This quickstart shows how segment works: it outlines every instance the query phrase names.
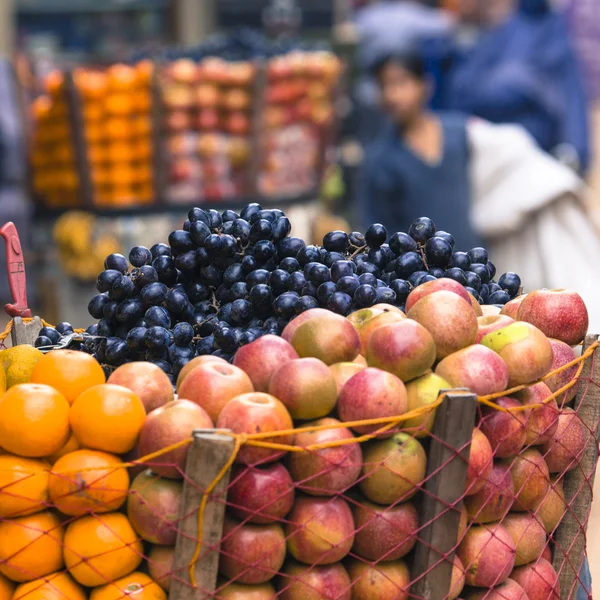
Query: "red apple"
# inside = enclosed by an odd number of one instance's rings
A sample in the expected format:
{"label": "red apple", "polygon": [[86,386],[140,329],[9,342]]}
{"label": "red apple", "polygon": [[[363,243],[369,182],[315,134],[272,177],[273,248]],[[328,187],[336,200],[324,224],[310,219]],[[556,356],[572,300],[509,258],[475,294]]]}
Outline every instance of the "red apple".
{"label": "red apple", "polygon": [[550,486],[550,478],[547,465],[541,454],[533,448],[529,448],[520,453],[519,455],[509,459],[505,459],[503,463],[510,468],[515,490],[515,502],[513,507],[513,511],[533,511],[543,501],[547,494]]}
{"label": "red apple", "polygon": [[409,600],[411,577],[406,563],[400,560],[372,565],[352,558],[347,566],[352,584],[352,598],[363,600]]}
{"label": "red apple", "polygon": [[460,296],[470,304],[470,299],[469,294],[461,284],[449,278],[440,278],[420,285],[413,289],[407,298],[405,307],[407,312],[420,300],[424,297],[435,292],[444,290],[452,292]]}
{"label": "red apple", "polygon": [[[482,411],[483,415],[480,426],[482,431],[488,439],[494,451],[494,457],[501,458],[516,455],[523,447],[526,440],[525,415],[524,411],[503,412],[494,408],[484,407]],[[502,397],[493,401],[499,406],[505,409],[513,409],[523,406],[517,400],[507,397]]]}
{"label": "red apple", "polygon": [[546,547],[547,541],[546,533],[543,527],[533,515],[526,513],[511,513],[504,519],[502,523],[513,540],[516,548],[516,554],[515,565],[518,566],[533,562],[539,558]]}
{"label": "red apple", "polygon": [[405,433],[398,433],[389,439],[371,441],[363,450],[363,476],[359,484],[361,490],[366,497],[373,502],[384,505],[390,505],[402,501],[406,501],[416,494],[425,477],[427,458],[424,450],[419,441]]}
{"label": "red apple", "polygon": [[541,445],[541,451],[548,465],[550,473],[562,473],[577,468],[588,441],[589,433],[578,414],[570,408],[566,407],[559,414],[557,427],[552,439]]}
{"label": "red apple", "polygon": [[453,561],[453,568],[452,572],[451,581],[450,593],[447,600],[456,600],[463,590],[465,583],[465,572],[464,567],[458,556],[455,555]]}
{"label": "red apple", "polygon": [[301,496],[297,498],[291,513],[288,516],[285,528],[289,552],[298,561],[311,565],[322,565],[336,563],[340,561],[349,553],[354,541],[354,524],[352,514],[348,505],[342,498],[314,498]]}
{"label": "red apple", "polygon": [[502,520],[511,508],[514,500],[514,486],[509,467],[495,463],[483,486],[476,494],[469,495],[464,500],[468,515],[471,520],[479,524],[489,523]]}
{"label": "red apple", "polygon": [[511,300],[502,307],[500,314],[506,315],[510,317],[515,320],[517,320],[517,315],[521,304],[526,297],[526,293]]}
{"label": "red apple", "polygon": [[437,359],[440,360],[453,353],[474,343],[477,336],[478,327],[476,314],[470,304],[457,294],[447,291],[439,291],[428,295],[417,302],[408,313],[408,317],[417,321],[429,331],[435,341]]}
{"label": "red apple", "polygon": [[520,306],[517,319],[528,322],[537,327],[547,336],[564,342],[571,346],[575,345],[583,341],[588,329],[589,320],[587,308],[581,296],[574,291],[562,289],[554,290],[543,289],[529,293]]}
{"label": "red apple", "polygon": [[466,496],[477,494],[484,486],[493,468],[493,451],[490,443],[488,439],[479,429],[475,428],[472,435],[466,486]]}
{"label": "red apple", "polygon": [[469,293],[471,307],[472,307],[475,314],[477,318],[484,316],[482,307],[472,294]]}
{"label": "red apple", "polygon": [[206,108],[199,111],[197,118],[196,124],[198,129],[203,130],[214,130],[218,128],[219,122],[219,114],[217,110],[210,108]]}
{"label": "red apple", "polygon": [[503,328],[514,322],[514,320],[506,315],[499,314],[497,315],[478,317],[478,333],[476,343],[479,344],[484,336],[488,334]]}
{"label": "red apple", "polygon": [[551,548],[549,544],[544,548],[543,554],[542,552],[541,558],[546,560],[551,563],[552,563],[552,559],[553,557]]}
{"label": "red apple", "polygon": [[249,584],[258,584],[267,582],[279,572],[285,559],[286,551],[286,543],[283,529],[277,524],[264,525],[242,524],[226,517],[224,524],[220,548],[219,569],[220,573],[238,583]]}
{"label": "red apple", "polygon": [[516,550],[513,541],[506,529],[499,524],[473,526],[469,528],[463,540],[459,546],[457,554],[465,568],[466,581],[467,585],[482,587],[490,587],[501,584],[507,580],[514,567]]}
{"label": "red apple", "polygon": [[540,379],[549,372],[553,359],[552,348],[548,339],[541,331],[531,324],[523,322],[515,322],[502,329],[498,330],[487,335],[481,340],[482,344],[499,354],[507,364],[509,372],[509,387],[532,383]]}
{"label": "red apple", "polygon": [[548,534],[552,534],[563,518],[567,510],[563,487],[563,479],[551,478],[550,487],[546,496],[540,503],[535,511],[535,516],[540,520]]}
{"label": "red apple", "polygon": [[204,408],[213,421],[217,420],[224,406],[233,398],[242,394],[254,392],[251,378],[241,369],[233,365],[216,362],[208,362],[194,368],[185,378],[178,390],[178,396],[191,401]]}
{"label": "red apple", "polygon": [[362,355],[366,355],[368,344],[372,334],[379,328],[406,320],[406,316],[401,311],[382,310],[372,307],[357,311],[348,316],[348,320],[353,324],[359,334],[360,342],[360,351]]}
{"label": "red apple", "polygon": [[[406,384],[407,398],[408,403],[407,410],[408,413],[420,408],[434,404],[438,399],[442,389],[448,390],[452,387],[449,383],[437,375],[432,373],[428,373]],[[437,410],[433,409],[429,413],[406,420],[403,424],[403,429],[410,432],[417,437],[428,437],[432,430]]]}
{"label": "red apple", "polygon": [[[348,422],[398,416],[403,415],[407,409],[407,396],[406,389],[402,381],[395,376],[379,369],[371,368],[366,368],[352,377],[343,388],[338,400],[337,407],[338,415],[341,421]],[[350,427],[359,434],[372,433],[384,426],[375,424]]]}
{"label": "red apple", "polygon": [[[284,567],[281,575],[278,579],[278,600],[324,600],[330,598],[338,600],[351,600],[351,582],[347,571],[340,563],[320,566],[309,566],[294,562],[289,562]],[[275,600],[274,596],[268,600]]]}
{"label": "red apple", "polygon": [[507,579],[504,583],[491,589],[479,591],[474,591],[465,596],[465,600],[529,600],[529,598],[521,586],[511,579]]}
{"label": "red apple", "polygon": [[389,507],[384,507],[361,499],[353,508],[354,519],[356,530],[353,552],[363,559],[377,563],[393,561],[403,557],[410,552],[416,543],[419,527],[419,520],[417,511],[413,504],[409,502]]}
{"label": "red apple", "polygon": [[481,306],[482,313],[482,317],[494,316],[500,315],[501,313],[501,309],[499,306],[493,305],[485,305]]}
{"label": "red apple", "polygon": [[218,600],[272,600],[276,597],[276,593],[271,583],[266,583],[255,585],[249,585],[226,581],[216,589]]}
{"label": "red apple", "polygon": [[533,406],[537,405],[539,407],[526,411],[525,415],[526,423],[526,445],[540,445],[552,439],[557,427],[559,413],[557,404],[555,399],[548,401],[547,400],[552,394],[546,383],[538,383],[514,394],[514,397],[525,406]]}
{"label": "red apple", "polygon": [[197,77],[197,64],[191,59],[182,58],[174,61],[169,65],[168,73],[171,79],[177,83],[190,84],[195,82]]}
{"label": "red apple", "polygon": [[172,383],[162,369],[154,364],[147,362],[132,362],[118,367],[108,378],[107,383],[124,386],[134,392],[142,401],[147,413],[173,400],[174,396]]}
{"label": "red apple", "polygon": [[[353,362],[346,362],[333,364],[329,368],[336,382],[338,394],[338,396],[347,381],[356,374],[366,368],[366,363],[365,365],[357,363],[356,360]],[[356,358],[361,358],[360,355]]]}
{"label": "red apple", "polygon": [[293,360],[281,365],[271,378],[268,391],[273,396],[279,399],[287,408],[293,419],[304,420],[311,420],[320,418],[329,414],[335,406],[337,399],[337,385],[333,375],[326,364],[315,358],[304,358]]}
{"label": "red apple", "polygon": [[516,568],[510,577],[521,586],[526,593],[529,600],[559,600],[561,596],[558,575],[555,571],[550,563],[544,559],[540,559],[534,563]]}
{"label": "red apple", "polygon": [[283,339],[274,335],[266,335],[239,349],[235,355],[233,364],[246,372],[252,381],[255,391],[262,392],[267,392],[270,380],[275,371],[282,365],[299,357],[291,345]]}
{"label": "red apple", "polygon": [[[433,338],[427,330],[417,322],[410,319],[404,319],[397,323],[377,328],[371,335],[367,345],[366,358],[369,366],[379,368],[395,375],[405,382],[416,378],[429,371],[435,362],[436,354],[436,346]],[[384,316],[398,314],[390,312],[382,314],[374,320]]]}
{"label": "red apple", "polygon": [[505,390],[508,384],[509,374],[507,365],[499,355],[484,346],[477,344],[458,351],[444,358],[436,367],[436,374],[450,383],[450,387],[459,388],[467,388],[477,395],[484,395],[493,394]]}
{"label": "red apple", "polygon": [[[298,327],[309,320],[318,316],[323,316],[330,317],[334,314],[325,309],[315,308],[304,312],[292,319],[283,330],[281,337],[286,341],[291,343],[293,335]],[[344,318],[336,314],[340,319]]]}
{"label": "red apple", "polygon": [[325,418],[308,424],[304,427],[332,427],[328,429],[313,431],[302,431],[296,434],[295,445],[300,447],[309,448],[306,452],[292,452],[289,457],[289,468],[293,479],[301,490],[308,494],[316,496],[332,496],[347,491],[357,480],[362,468],[362,452],[359,443],[347,443],[329,448],[315,449],[309,447],[345,440],[349,440],[354,437],[348,428],[335,427],[342,424],[337,419]]}
{"label": "red apple", "polygon": [[174,554],[174,547],[162,546],[152,546],[147,559],[149,575],[160,587],[166,591],[170,589],[173,572]]}
{"label": "red apple", "polygon": [[395,312],[400,314],[406,316],[403,311],[399,308],[393,305],[385,303],[379,303],[372,306],[371,309],[372,310],[384,312]]}
{"label": "red apple", "polygon": [[176,386],[178,390],[179,389],[183,380],[192,370],[198,366],[205,364],[209,362],[218,362],[222,364],[229,364],[227,361],[219,357],[211,355],[203,355],[194,358],[185,365],[178,374]]}
{"label": "red apple", "polygon": [[[211,419],[204,409],[192,402],[184,399],[172,401],[148,414],[142,428],[139,440],[139,452],[141,457],[152,454],[170,446],[191,438],[192,432],[197,429],[210,429],[214,427]],[[182,478],[184,474],[189,444],[160,455],[151,460],[147,466],[160,476],[171,478]]]}
{"label": "red apple", "polygon": [[360,352],[360,340],[357,332],[353,325],[347,319],[341,318],[333,313],[326,316],[316,316],[303,323],[295,331],[290,342],[300,357],[317,357],[328,365],[334,364],[338,362],[353,361]]}
{"label": "red apple", "polygon": [[282,520],[291,509],[294,501],[294,486],[291,475],[282,464],[277,463],[261,467],[247,467],[234,464],[227,496],[227,504],[228,510],[241,520],[259,524],[266,524]]}
{"label": "red apple", "polygon": [[[275,432],[293,429],[293,422],[289,413],[283,404],[274,397],[264,393],[255,392],[238,396],[229,401],[220,414],[216,425],[218,429],[229,429],[233,432],[250,434]],[[274,461],[281,457],[282,452],[274,449],[249,446],[245,445],[240,449],[235,462],[250,465],[255,465]],[[269,442],[287,445],[293,444],[294,437],[292,433],[268,438]]]}
{"label": "red apple", "polygon": [[[553,352],[553,360],[550,371],[553,372],[577,359],[577,357],[574,350],[567,344],[559,340],[553,339],[549,339]],[[551,392],[556,392],[575,379],[579,368],[576,364],[546,379],[545,382]],[[576,396],[579,384],[575,383],[557,399],[562,403],[568,403]]]}

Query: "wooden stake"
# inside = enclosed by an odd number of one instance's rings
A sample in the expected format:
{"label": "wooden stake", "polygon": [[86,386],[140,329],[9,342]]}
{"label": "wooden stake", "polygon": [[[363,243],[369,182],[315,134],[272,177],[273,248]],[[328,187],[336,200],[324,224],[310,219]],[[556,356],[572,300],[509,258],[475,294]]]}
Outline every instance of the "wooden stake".
{"label": "wooden stake", "polygon": [[[574,407],[589,434],[586,447],[582,454],[577,467],[565,474],[563,479],[565,498],[568,508],[554,536],[555,546],[553,565],[559,576],[561,598],[565,600],[575,599],[579,585],[579,575],[586,553],[586,533],[591,506],[595,474],[598,458],[598,441],[600,417],[600,390],[596,384],[600,382],[600,353],[597,349],[591,357],[586,360],[581,373],[578,392],[574,402]],[[598,339],[598,335],[587,335],[583,347],[583,352]]]}
{"label": "wooden stake", "polygon": [[34,317],[32,321],[24,324],[22,317],[15,317],[13,320],[11,333],[12,345],[15,346],[24,344],[33,346],[38,335],[43,326],[43,325],[39,317]]}
{"label": "wooden stake", "polygon": [[462,499],[465,491],[471,438],[475,422],[477,397],[468,390],[452,390],[437,410],[428,460],[427,477],[420,513],[421,528],[416,548],[412,578],[416,583],[411,588],[411,597],[442,600],[450,593],[453,564],[452,560],[457,543]]}
{"label": "wooden stake", "polygon": [[202,600],[213,597],[217,581],[219,553],[219,545],[222,535],[225,510],[226,491],[230,481],[230,472],[226,474],[216,487],[208,502],[203,516],[202,529],[201,552],[195,567],[196,587],[192,587],[187,569],[193,558],[197,547],[198,533],[198,510],[205,490],[209,487],[230,458],[234,447],[234,438],[208,430],[198,430],[193,433],[194,439],[188,454],[179,525],[173,568],[174,576],[172,580],[169,597],[170,600]]}

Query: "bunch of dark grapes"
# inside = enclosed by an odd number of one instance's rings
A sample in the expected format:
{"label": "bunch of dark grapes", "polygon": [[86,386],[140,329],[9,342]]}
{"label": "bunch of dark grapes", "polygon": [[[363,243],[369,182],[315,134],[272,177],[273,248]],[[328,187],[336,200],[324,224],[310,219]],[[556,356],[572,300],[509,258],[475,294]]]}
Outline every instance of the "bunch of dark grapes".
{"label": "bunch of dark grapes", "polygon": [[[395,233],[389,239],[385,226],[372,224],[365,233],[334,231],[324,237],[322,246],[307,245],[301,238],[290,236],[291,223],[281,210],[263,210],[259,204],[249,204],[241,212],[191,209],[182,229],[170,233],[168,244],[160,243],[150,248],[134,247],[129,254],[129,260],[119,254],[109,255],[97,282],[98,294],[89,301],[88,311],[98,322],[85,331],[93,337],[80,346],[110,368],[135,360],[147,360],[159,366],[174,379],[185,364],[195,356],[213,354],[230,361],[238,348],[266,334],[279,335],[289,321],[306,310],[321,307],[342,315],[380,303],[394,304],[402,309],[411,290],[422,283],[444,277],[460,282],[481,304],[503,305],[520,292],[521,282],[515,273],[507,273],[495,281],[496,270],[483,247],[464,252],[455,251],[453,236],[438,230],[429,218],[420,218],[414,222],[407,233]],[[35,345],[42,346],[58,343],[63,335],[58,329],[42,332]]]}

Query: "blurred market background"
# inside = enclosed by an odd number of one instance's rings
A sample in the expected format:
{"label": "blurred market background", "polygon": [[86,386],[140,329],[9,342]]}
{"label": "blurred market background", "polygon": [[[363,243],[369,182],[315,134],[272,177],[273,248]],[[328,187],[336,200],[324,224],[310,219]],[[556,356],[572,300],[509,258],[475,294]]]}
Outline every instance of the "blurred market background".
{"label": "blurred market background", "polygon": [[[385,200],[364,193],[364,166],[372,145],[381,140],[387,121],[379,106],[378,87],[369,70],[384,56],[408,51],[419,54],[424,62],[430,110],[455,111],[499,124],[518,124],[547,159],[546,168],[569,169],[572,183],[538,198],[538,182],[548,178],[523,163],[514,188],[507,187],[500,199],[506,208],[514,260],[534,261],[531,243],[535,236],[541,265],[548,248],[556,245],[565,265],[582,283],[600,280],[593,271],[600,262],[577,222],[600,223],[600,167],[595,152],[600,140],[600,0],[0,0],[0,220],[16,222],[25,251],[31,311],[52,323],[67,321],[84,328],[90,321],[86,308],[106,254],[162,241],[182,223],[190,206],[237,209],[252,201],[286,210],[297,236],[319,243],[326,231],[364,227],[365,209]],[[528,202],[546,206],[573,196],[580,200],[568,248],[553,239],[551,228],[522,207]],[[592,571],[600,571],[600,543],[591,537]],[[452,190],[436,200],[454,211]],[[11,298],[5,276],[0,278],[3,304]],[[514,174],[497,167],[500,179]],[[443,143],[445,154],[453,151],[449,141]],[[481,226],[479,233],[484,236],[493,228]],[[512,267],[523,274],[527,263]],[[516,232],[518,218],[527,222]],[[428,177],[435,184],[436,169]]]}

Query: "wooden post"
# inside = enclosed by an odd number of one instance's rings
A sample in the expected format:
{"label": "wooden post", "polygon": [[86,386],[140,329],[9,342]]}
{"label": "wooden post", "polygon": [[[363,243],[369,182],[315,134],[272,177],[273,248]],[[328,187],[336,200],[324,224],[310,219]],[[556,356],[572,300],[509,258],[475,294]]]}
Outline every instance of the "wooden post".
{"label": "wooden post", "polygon": [[24,344],[33,346],[38,335],[43,326],[43,325],[39,317],[34,317],[32,321],[24,324],[22,317],[15,317],[13,320],[11,333],[12,345],[15,346]]}
{"label": "wooden post", "polygon": [[153,155],[152,160],[153,170],[154,204],[158,204],[163,205],[167,203],[166,192],[166,179],[167,159],[163,131],[163,105],[161,79],[159,71],[162,67],[162,63],[156,59],[153,63],[153,71],[150,85],[151,103],[151,111],[150,115],[152,128],[152,141]]}
{"label": "wooden post", "polygon": [[193,442],[189,450],[186,467],[186,471],[173,569],[174,576],[172,580],[169,597],[170,600],[201,600],[212,597],[216,587],[218,571],[219,545],[222,536],[225,507],[226,492],[230,478],[229,471],[216,487],[206,506],[203,518],[201,543],[203,548],[195,567],[195,575],[197,587],[192,587],[189,577],[188,566],[193,559],[197,547],[198,533],[198,510],[205,490],[209,487],[230,458],[234,447],[234,439],[229,436],[216,433],[212,430],[198,430],[193,433]]}
{"label": "wooden post", "polygon": [[[575,598],[579,585],[579,574],[585,557],[586,547],[586,533],[591,506],[596,467],[598,458],[598,442],[600,415],[600,390],[596,385],[600,380],[600,353],[597,349],[592,356],[586,360],[581,373],[578,392],[574,402],[574,407],[589,433],[586,447],[582,454],[577,467],[565,474],[563,479],[565,498],[568,508],[555,534],[555,548],[553,565],[559,576],[561,598],[565,600]],[[598,339],[598,335],[587,335],[584,343],[583,352]]]}
{"label": "wooden post", "polygon": [[[451,559],[457,544],[462,498],[465,491],[471,438],[476,418],[477,396],[467,390],[452,390],[437,409],[429,455],[425,490],[420,512],[420,533],[416,548],[412,578],[416,582],[412,587],[411,596],[433,600],[442,600],[449,595],[453,564]],[[448,505],[454,505],[456,509],[448,509]]]}
{"label": "wooden post", "polygon": [[269,133],[266,128],[264,122],[264,113],[266,106],[266,95],[268,84],[267,70],[268,64],[265,60],[259,59],[254,61],[255,71],[255,79],[252,88],[253,99],[252,104],[251,128],[250,141],[253,150],[246,169],[246,189],[242,195],[253,197],[251,198],[255,199],[261,196],[261,192],[259,184],[259,177],[264,166],[266,137]]}

